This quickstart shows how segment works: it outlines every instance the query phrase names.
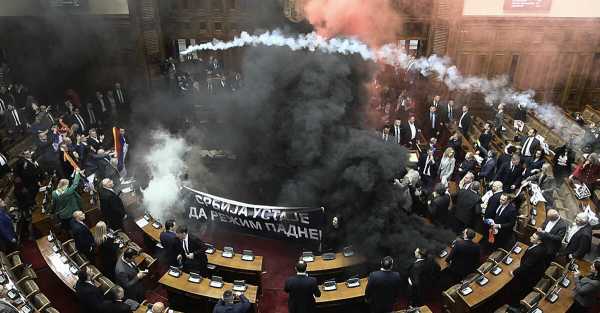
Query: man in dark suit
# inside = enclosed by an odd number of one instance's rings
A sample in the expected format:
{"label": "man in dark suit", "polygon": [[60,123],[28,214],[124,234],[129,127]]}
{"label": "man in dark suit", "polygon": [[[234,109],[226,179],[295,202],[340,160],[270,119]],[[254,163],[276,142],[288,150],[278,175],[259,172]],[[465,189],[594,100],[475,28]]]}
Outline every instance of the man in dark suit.
{"label": "man in dark suit", "polygon": [[128,313],[133,312],[130,306],[124,302],[124,296],[125,296],[123,288],[117,285],[110,290],[110,295],[112,299],[103,302],[101,308],[102,306],[102,312],[115,313]]}
{"label": "man in dark suit", "polygon": [[479,193],[480,185],[478,181],[474,181],[469,189],[460,189],[456,196],[456,202],[453,209],[453,213],[455,221],[453,230],[457,233],[466,228],[472,228],[476,217],[481,211],[481,206],[480,208],[481,200]]}
{"label": "man in dark suit", "polygon": [[495,175],[496,169],[496,153],[492,150],[488,150],[487,153],[486,157],[484,161],[482,161],[481,168],[478,175],[480,179],[484,179],[484,183],[486,183],[490,181]]}
{"label": "man in dark suit", "polygon": [[480,134],[478,141],[477,147],[480,152],[481,153],[485,155],[490,149],[490,144],[492,140],[493,136],[490,123],[485,123],[484,126],[483,130]]}
{"label": "man in dark suit", "polygon": [[25,115],[12,105],[7,105],[7,111],[4,113],[5,123],[9,128],[11,132],[16,132],[18,131],[23,132],[26,127],[28,123]]}
{"label": "man in dark suit", "polygon": [[523,178],[522,176],[523,170],[522,166],[520,164],[520,159],[518,155],[513,155],[510,162],[502,165],[499,169],[494,179],[503,182],[503,187],[505,192],[514,192],[520,185]]}
{"label": "man in dark suit", "polygon": [[488,252],[489,244],[489,231],[490,225],[484,222],[487,220],[492,220],[495,218],[497,210],[500,205],[500,198],[503,193],[503,186],[502,182],[498,181],[494,181],[491,185],[492,185],[490,192],[492,193],[487,200],[487,202],[482,203],[482,208],[485,207],[484,219],[483,228],[483,243],[484,251]]}
{"label": "man in dark suit", "polygon": [[431,106],[429,112],[429,117],[426,129],[429,136],[430,137],[437,137],[440,135],[442,120],[439,115],[437,111],[437,107]]}
{"label": "man in dark suit", "polygon": [[96,96],[95,107],[97,108],[98,114],[96,114],[96,118],[97,118],[99,123],[100,123],[104,122],[108,114],[109,104],[107,100],[105,98],[100,91],[96,91]]}
{"label": "man in dark suit", "polygon": [[450,197],[445,186],[441,184],[437,184],[433,194],[434,198],[430,201],[429,206],[429,213],[431,217],[432,221],[435,225],[448,225],[447,220],[450,203]]}
{"label": "man in dark suit", "polygon": [[385,256],[381,262],[381,270],[370,273],[365,291],[365,298],[369,306],[371,313],[384,313],[391,312],[399,294],[400,289],[402,285],[402,280],[400,274],[397,272],[392,271],[393,265],[393,259],[389,256]]}
{"label": "man in dark suit", "polygon": [[93,263],[95,260],[95,242],[92,233],[84,222],[85,218],[85,213],[81,211],[75,211],[73,214],[73,218],[71,221],[71,230],[76,247],[78,251],[82,253],[87,257],[89,261]]}
{"label": "man in dark suit", "polygon": [[562,219],[558,211],[554,209],[551,209],[547,211],[545,222],[537,230],[538,237],[546,243],[548,247],[549,252],[553,257],[560,250],[562,242],[566,233],[568,226],[568,222]]}
{"label": "man in dark suit", "polygon": [[404,136],[404,145],[410,148],[415,146],[418,140],[418,138],[420,130],[417,126],[416,123],[416,119],[414,115],[411,115],[408,120],[406,124],[404,124],[404,128],[402,131],[402,136]]}
{"label": "man in dark suit", "polygon": [[79,270],[78,274],[78,279],[75,286],[76,295],[80,305],[80,313],[105,313],[100,308],[103,301],[103,294],[100,288],[96,287],[91,280],[91,272],[88,267],[84,267]]}
{"label": "man in dark suit", "polygon": [[574,274],[575,281],[574,300],[575,300],[569,312],[575,313],[592,312],[595,305],[596,307],[600,299],[598,296],[600,292],[600,259],[596,259],[590,266],[590,275],[583,277],[578,269]]}
{"label": "man in dark suit", "polygon": [[416,306],[418,307],[422,305],[426,299],[426,295],[433,293],[435,284],[431,283],[439,279],[440,267],[429,255],[428,251],[423,248],[417,248],[414,253],[416,261],[411,264],[409,271],[408,283],[410,288],[410,301],[412,306]]}
{"label": "man in dark suit", "polygon": [[520,300],[526,293],[530,291],[543,275],[551,260],[548,253],[548,248],[542,239],[535,233],[530,237],[531,246],[527,248],[521,259],[520,266],[510,274],[514,276],[513,285],[516,295],[514,298]]}
{"label": "man in dark suit", "polygon": [[470,130],[472,123],[472,118],[468,110],[468,106],[463,106],[462,109],[462,115],[460,116],[458,126],[461,131],[463,135],[467,136]]}
{"label": "man in dark suit", "polygon": [[307,266],[305,262],[299,261],[295,266],[297,274],[294,276],[288,278],[285,283],[284,290],[289,295],[288,304],[288,309],[289,313],[314,313],[316,310],[315,297],[321,297],[321,292],[315,278],[309,277],[306,271]]}
{"label": "man in dark suit", "polygon": [[119,111],[123,112],[128,110],[128,101],[126,89],[122,88],[121,84],[117,82],[113,91],[114,97],[117,104],[117,107]]}
{"label": "man in dark suit", "polygon": [[128,248],[117,261],[115,268],[115,273],[116,283],[123,287],[127,298],[132,299],[140,303],[145,299],[145,292],[142,280],[147,274],[147,271],[140,271],[140,270],[135,263],[134,259],[137,254],[135,250]]}
{"label": "man in dark suit", "polygon": [[207,276],[207,268],[208,260],[205,252],[206,248],[205,243],[195,236],[190,236],[187,227],[183,226],[177,226],[176,234],[181,244],[181,249],[179,250],[181,253],[178,257],[182,264],[184,272],[193,272],[198,273],[205,277]]}
{"label": "man in dark suit", "polygon": [[569,229],[566,235],[565,240],[567,243],[566,247],[559,253],[559,256],[569,256],[569,258],[582,259],[591,249],[592,233],[592,229],[588,222],[590,217],[584,212],[576,214],[575,223]]}
{"label": "man in dark suit", "polygon": [[80,109],[78,108],[73,108],[73,113],[70,118],[70,123],[73,124],[78,124],[79,126],[79,133],[85,133],[89,128],[88,121],[84,118],[82,114],[80,114]]}
{"label": "man in dark suit", "polygon": [[175,230],[176,224],[174,220],[170,219],[165,222],[165,229],[160,235],[160,242],[165,252],[166,260],[169,266],[173,266],[177,267],[181,266],[178,257],[181,253],[181,245],[179,240],[176,235]]}
{"label": "man in dark suit", "polygon": [[441,112],[444,123],[448,124],[449,123],[455,121],[457,117],[456,108],[455,103],[454,105],[454,100],[449,100],[446,104],[442,106]]}
{"label": "man in dark suit", "polygon": [[402,142],[402,129],[401,120],[397,119],[396,119],[390,130],[390,133],[393,138],[394,143],[399,144],[403,143]]}
{"label": "man in dark suit", "polygon": [[521,141],[522,148],[521,149],[521,154],[525,162],[527,162],[534,156],[536,151],[540,149],[540,141],[536,138],[537,130],[533,128],[529,128],[528,132],[528,136],[522,138]]}
{"label": "man in dark suit", "polygon": [[517,211],[515,207],[511,202],[511,200],[507,194],[502,194],[500,197],[500,203],[492,216],[491,221],[486,221],[491,228],[493,228],[495,241],[493,245],[494,248],[501,248],[508,250],[513,246],[514,240],[513,228],[516,222],[517,216]]}
{"label": "man in dark suit", "polygon": [[448,270],[451,276],[452,282],[458,282],[469,274],[475,271],[480,263],[480,245],[474,242],[476,232],[468,228],[463,231],[463,237],[455,242],[449,254],[445,260],[449,263]]}
{"label": "man in dark suit", "polygon": [[102,179],[102,186],[99,191],[100,202],[100,206],[103,217],[109,227],[114,230],[123,229],[123,221],[126,217],[126,212],[122,201],[118,194],[113,189],[114,185],[113,181],[108,178]]}
{"label": "man in dark suit", "polygon": [[[226,290],[223,294],[222,300],[220,300],[215,306],[212,313],[245,313],[249,312],[251,308],[251,304],[248,299],[244,297],[244,295],[237,296],[230,290]],[[238,301],[236,301],[236,297]]]}

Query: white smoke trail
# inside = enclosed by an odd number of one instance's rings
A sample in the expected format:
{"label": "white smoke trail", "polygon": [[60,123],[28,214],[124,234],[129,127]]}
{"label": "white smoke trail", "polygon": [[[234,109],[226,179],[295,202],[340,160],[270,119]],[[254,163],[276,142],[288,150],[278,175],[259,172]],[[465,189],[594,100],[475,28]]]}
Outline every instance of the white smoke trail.
{"label": "white smoke trail", "polygon": [[500,76],[490,80],[486,78],[474,76],[463,76],[449,58],[435,55],[416,59],[406,53],[402,47],[396,44],[388,44],[376,49],[372,49],[366,44],[355,38],[325,38],[315,33],[301,34],[294,37],[285,36],[281,31],[276,30],[257,35],[251,35],[246,32],[242,32],[239,37],[227,42],[217,40],[199,45],[191,46],[181,53],[186,54],[200,50],[225,50],[236,47],[264,45],[271,46],[286,47],[294,51],[299,50],[317,51],[330,54],[340,54],[347,55],[356,54],[365,60],[380,62],[407,70],[417,71],[426,76],[434,76],[443,82],[451,90],[458,90],[469,93],[482,93],[485,97],[485,102],[490,106],[501,102],[514,105],[521,104],[532,110],[539,119],[561,135],[564,139],[583,133],[582,129],[566,117],[561,109],[548,103],[541,105],[534,100],[535,92],[532,90],[520,91],[514,90],[506,76]]}
{"label": "white smoke trail", "polygon": [[148,187],[142,191],[143,195],[143,204],[152,216],[160,221],[164,221],[167,212],[172,209],[179,199],[179,188],[181,184],[180,175],[185,170],[184,154],[189,150],[188,146],[183,138],[176,138],[164,131],[156,131],[152,133],[153,145],[150,150],[144,161],[149,168],[151,177]]}

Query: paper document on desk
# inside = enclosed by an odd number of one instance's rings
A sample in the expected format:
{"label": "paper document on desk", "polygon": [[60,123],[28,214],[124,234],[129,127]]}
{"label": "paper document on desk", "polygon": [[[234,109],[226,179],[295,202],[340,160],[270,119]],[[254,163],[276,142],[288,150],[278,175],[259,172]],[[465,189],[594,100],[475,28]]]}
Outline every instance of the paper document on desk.
{"label": "paper document on desk", "polygon": [[143,228],[149,224],[149,223],[146,219],[142,218],[138,220],[137,219],[136,224],[141,228]]}
{"label": "paper document on desk", "polygon": [[541,201],[542,202],[547,202],[542,194],[542,191],[538,184],[531,184],[531,189],[533,194],[530,200],[531,203],[535,205]]}

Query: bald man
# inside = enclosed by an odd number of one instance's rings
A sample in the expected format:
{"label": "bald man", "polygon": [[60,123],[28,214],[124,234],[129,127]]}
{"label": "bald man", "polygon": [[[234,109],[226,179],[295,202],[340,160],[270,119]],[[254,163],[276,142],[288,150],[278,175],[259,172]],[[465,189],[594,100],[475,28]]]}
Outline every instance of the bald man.
{"label": "bald man", "polygon": [[550,254],[555,255],[559,251],[561,247],[562,241],[567,231],[568,225],[567,221],[562,219],[558,211],[554,209],[547,210],[547,216],[545,221],[537,231],[538,236],[547,244],[548,248]]}
{"label": "bald man", "polygon": [[100,208],[103,216],[103,220],[105,221],[109,228],[114,230],[123,229],[123,221],[126,217],[126,212],[122,201],[119,196],[119,194],[114,189],[114,184],[112,180],[108,178],[104,178],[102,181],[102,187],[99,191],[100,204]]}
{"label": "bald man", "polygon": [[152,305],[151,313],[163,313],[165,310],[165,305],[161,302],[157,302]]}
{"label": "bald man", "polygon": [[95,242],[92,234],[90,230],[84,221],[86,216],[84,212],[78,210],[73,213],[73,218],[71,222],[71,230],[76,247],[78,251],[82,253],[87,257],[90,262],[95,262]]}
{"label": "bald man", "polygon": [[567,256],[570,258],[580,259],[591,250],[592,233],[592,229],[588,222],[589,219],[586,213],[582,212],[576,215],[575,222],[570,227],[565,237],[565,241],[567,244],[563,251],[559,252],[559,256]]}

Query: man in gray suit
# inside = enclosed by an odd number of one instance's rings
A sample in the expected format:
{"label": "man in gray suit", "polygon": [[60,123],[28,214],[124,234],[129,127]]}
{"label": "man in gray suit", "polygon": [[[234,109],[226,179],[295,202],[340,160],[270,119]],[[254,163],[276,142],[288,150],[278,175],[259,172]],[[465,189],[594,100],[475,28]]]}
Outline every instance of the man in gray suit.
{"label": "man in gray suit", "polygon": [[115,268],[115,275],[117,283],[125,289],[126,298],[135,300],[140,303],[145,299],[144,291],[144,287],[141,280],[147,275],[148,271],[140,271],[140,270],[135,263],[134,258],[137,254],[137,252],[129,247],[117,261]]}
{"label": "man in gray suit", "polygon": [[574,302],[569,312],[573,312],[577,313],[582,312],[591,312],[591,310],[597,303],[598,298],[600,294],[600,259],[596,259],[590,267],[591,272],[590,276],[582,277],[579,271],[574,272],[576,286],[574,293]]}

